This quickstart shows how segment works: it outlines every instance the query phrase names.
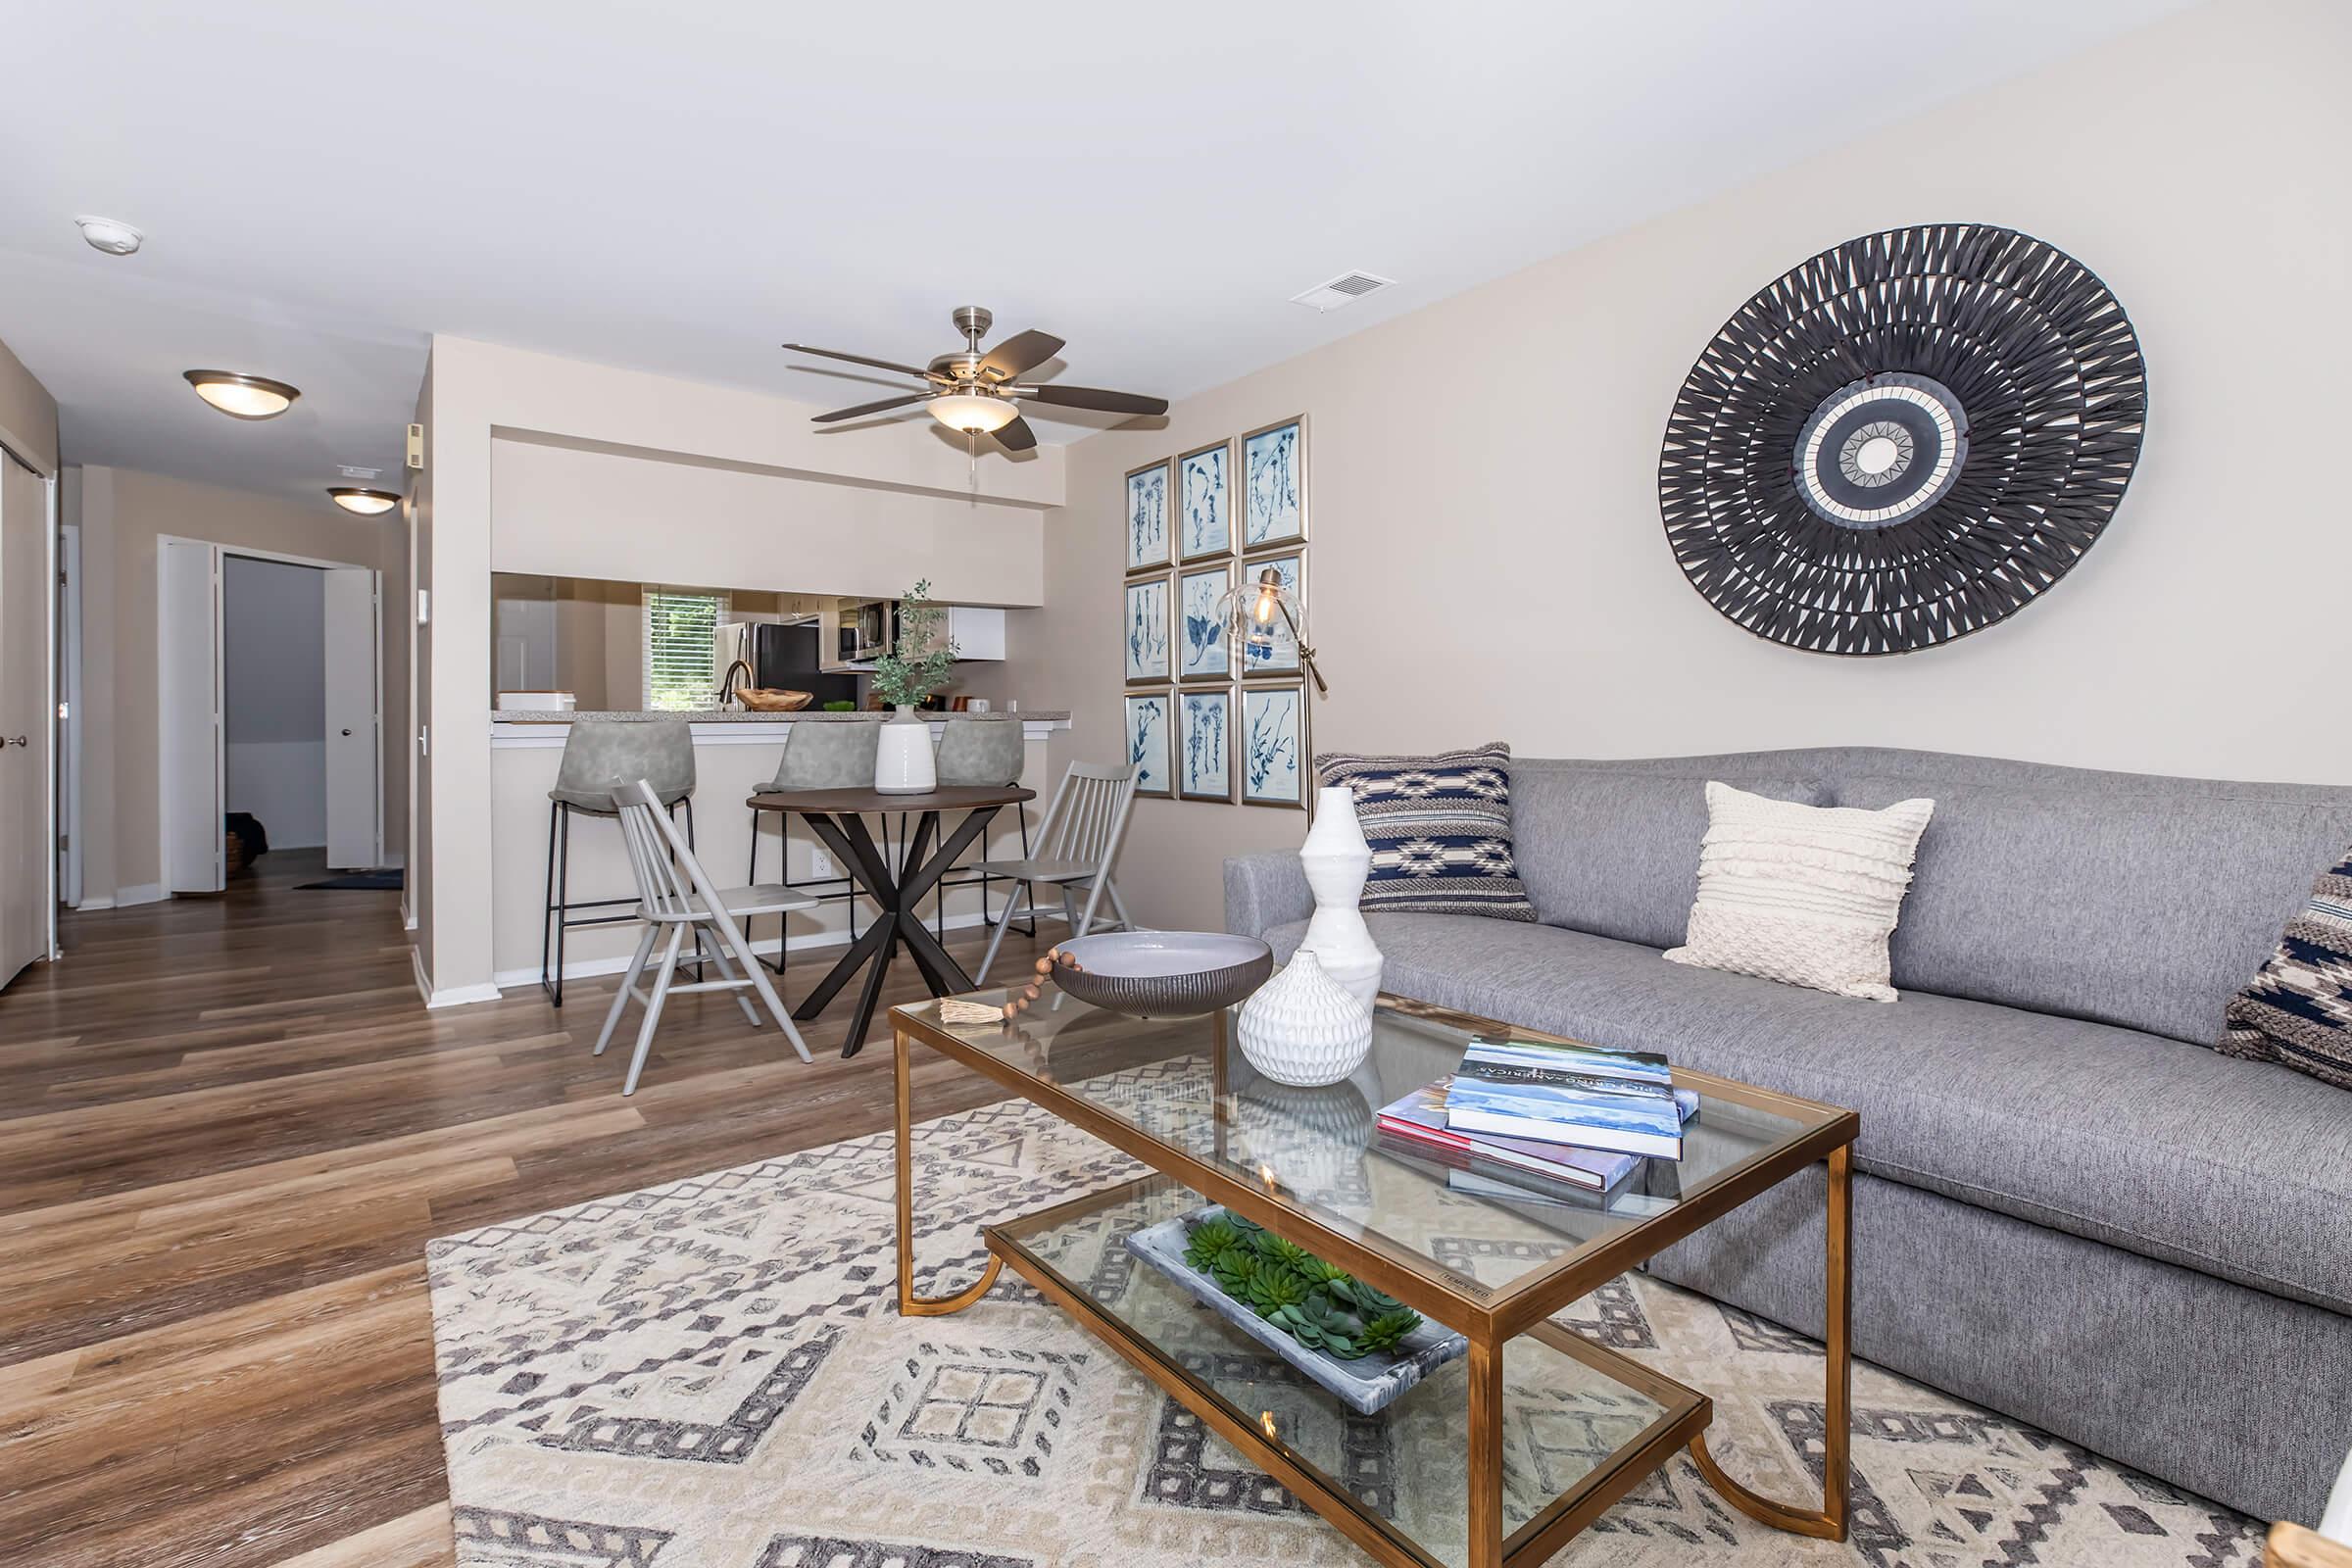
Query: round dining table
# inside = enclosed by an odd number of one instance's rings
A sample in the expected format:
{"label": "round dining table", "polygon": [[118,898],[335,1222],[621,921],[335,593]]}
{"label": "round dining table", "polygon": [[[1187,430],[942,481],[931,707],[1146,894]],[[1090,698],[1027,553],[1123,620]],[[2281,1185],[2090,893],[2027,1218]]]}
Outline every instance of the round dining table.
{"label": "round dining table", "polygon": [[[861,1049],[896,951],[903,945],[933,996],[948,996],[976,989],[972,979],[922,923],[917,906],[1004,807],[1034,801],[1035,791],[1015,785],[955,785],[919,794],[886,793],[866,787],[760,791],[747,800],[752,809],[800,815],[878,909],[875,919],[793,1012],[803,1022],[817,1017],[861,968],[866,972],[842,1054],[854,1057]],[[896,871],[878,848],[863,819],[865,813],[905,813],[916,816]],[[941,837],[942,815],[963,813],[953,831]]]}

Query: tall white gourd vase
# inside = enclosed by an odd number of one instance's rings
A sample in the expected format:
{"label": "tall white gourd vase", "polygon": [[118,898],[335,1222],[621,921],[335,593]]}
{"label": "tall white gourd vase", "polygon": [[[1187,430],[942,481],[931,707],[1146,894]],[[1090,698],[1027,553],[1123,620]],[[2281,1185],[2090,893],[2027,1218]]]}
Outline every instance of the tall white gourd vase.
{"label": "tall white gourd vase", "polygon": [[1313,951],[1323,971],[1371,1012],[1379,990],[1384,960],[1360,911],[1359,902],[1371,863],[1371,853],[1355,810],[1352,793],[1346,785],[1319,788],[1314,822],[1300,849],[1300,859],[1315,900],[1315,909],[1300,943],[1300,951]]}
{"label": "tall white gourd vase", "polygon": [[930,726],[912,707],[898,706],[892,718],[882,724],[876,756],[874,787],[879,794],[926,794],[936,788],[936,761]]}
{"label": "tall white gourd vase", "polygon": [[1261,1074],[1282,1084],[1307,1087],[1336,1083],[1355,1071],[1368,1054],[1372,1030],[1372,1014],[1321,969],[1314,953],[1302,950],[1243,1004],[1236,1031],[1244,1057]]}

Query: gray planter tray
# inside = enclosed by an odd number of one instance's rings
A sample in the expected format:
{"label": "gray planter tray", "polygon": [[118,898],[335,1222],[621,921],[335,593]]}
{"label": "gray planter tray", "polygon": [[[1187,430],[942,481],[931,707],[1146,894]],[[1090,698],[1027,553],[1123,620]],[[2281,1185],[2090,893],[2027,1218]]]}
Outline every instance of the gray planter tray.
{"label": "gray planter tray", "polygon": [[1224,1292],[1214,1279],[1190,1266],[1184,1255],[1191,1226],[1226,1213],[1222,1206],[1212,1204],[1129,1235],[1123,1244],[1132,1254],[1176,1282],[1209,1308],[1284,1359],[1359,1414],[1376,1414],[1436,1368],[1467,1351],[1466,1338],[1427,1318],[1400,1343],[1396,1352],[1372,1352],[1354,1361],[1341,1360],[1303,1346]]}

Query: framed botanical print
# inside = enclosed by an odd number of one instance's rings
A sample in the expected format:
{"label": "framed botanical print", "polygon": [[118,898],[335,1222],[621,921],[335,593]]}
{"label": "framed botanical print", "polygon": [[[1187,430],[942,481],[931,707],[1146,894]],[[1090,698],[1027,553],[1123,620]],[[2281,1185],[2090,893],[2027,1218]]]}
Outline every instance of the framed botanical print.
{"label": "framed botanical print", "polygon": [[1180,456],[1177,461],[1177,560],[1182,563],[1230,554],[1233,549],[1232,447],[1230,439]]}
{"label": "framed botanical print", "polygon": [[1126,524],[1125,568],[1131,572],[1168,565],[1173,555],[1170,527],[1171,463],[1165,458],[1126,473]]}
{"label": "framed botanical print", "polygon": [[1225,681],[1231,678],[1228,639],[1217,607],[1232,587],[1234,566],[1229,562],[1202,568],[1178,571],[1174,655],[1177,678],[1182,682]]}
{"label": "framed botanical print", "polygon": [[1228,803],[1234,798],[1231,739],[1232,696],[1230,688],[1211,690],[1181,690],[1175,695],[1179,712],[1177,731],[1178,753],[1176,762],[1178,793],[1182,799]]}
{"label": "framed botanical print", "polygon": [[[1254,637],[1245,641],[1241,649],[1242,674],[1247,677],[1298,676],[1302,667],[1297,638],[1288,620],[1278,612],[1261,640]],[[1258,556],[1244,560],[1239,568],[1244,585],[1259,584],[1263,572],[1270,568],[1278,572],[1284,589],[1302,596],[1304,592],[1304,552],[1300,550]]]}
{"label": "framed botanical print", "polygon": [[1246,433],[1240,438],[1242,501],[1241,549],[1246,551],[1290,541],[1304,541],[1308,535],[1305,472],[1306,418],[1303,415]]}
{"label": "framed botanical print", "polygon": [[1240,693],[1241,713],[1237,736],[1241,777],[1241,798],[1244,804],[1305,809],[1309,801],[1304,776],[1309,733],[1304,687],[1298,684],[1243,687]]}
{"label": "framed botanical print", "polygon": [[1166,798],[1172,796],[1172,704],[1169,692],[1160,691],[1145,694],[1129,694],[1125,699],[1125,723],[1127,756],[1138,770],[1137,795]]}
{"label": "framed botanical print", "polygon": [[1164,573],[1128,580],[1124,588],[1124,679],[1126,684],[1164,683],[1172,677],[1170,577]]}

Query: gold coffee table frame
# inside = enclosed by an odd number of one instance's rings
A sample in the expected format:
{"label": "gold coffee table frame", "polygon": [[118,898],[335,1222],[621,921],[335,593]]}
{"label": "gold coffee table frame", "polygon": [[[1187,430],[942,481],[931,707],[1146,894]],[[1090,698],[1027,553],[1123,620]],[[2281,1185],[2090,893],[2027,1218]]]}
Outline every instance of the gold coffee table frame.
{"label": "gold coffee table frame", "polygon": [[[926,1317],[963,1311],[987,1295],[1005,1263],[1349,1539],[1392,1568],[1446,1568],[1307,1460],[1092,1300],[1065,1288],[1054,1269],[1023,1245],[1022,1234],[1121,1202],[1152,1178],[983,1229],[990,1259],[977,1281],[949,1297],[919,1298],[913,1290],[910,1050],[915,1041],[1035,1103],[1153,1170],[1323,1257],[1467,1338],[1468,1408],[1468,1568],[1517,1568],[1542,1562],[1683,1447],[1725,1500],[1763,1523],[1793,1534],[1841,1541],[1847,1537],[1851,1391],[1850,1339],[1851,1148],[1860,1124],[1855,1112],[1676,1067],[1675,1085],[1798,1123],[1796,1131],[1702,1184],[1672,1206],[1581,1245],[1495,1290],[1477,1285],[1371,1231],[1355,1237],[1329,1226],[1272,1182],[1249,1180],[1153,1136],[1042,1075],[1003,1059],[938,1022],[935,1003],[893,1008],[898,1303],[903,1314]],[[1713,1405],[1705,1395],[1547,1321],[1550,1315],[1669,1246],[1814,1164],[1827,1161],[1825,1483],[1819,1508],[1767,1498],[1726,1475],[1704,1445]],[[1525,1334],[1658,1402],[1662,1415],[1516,1530],[1505,1533],[1502,1489],[1502,1346]],[[1384,994],[1383,1009],[1465,1032],[1498,1031],[1545,1041],[1559,1037]],[[1211,1061],[1222,1149],[1228,1049],[1220,1014]]]}

